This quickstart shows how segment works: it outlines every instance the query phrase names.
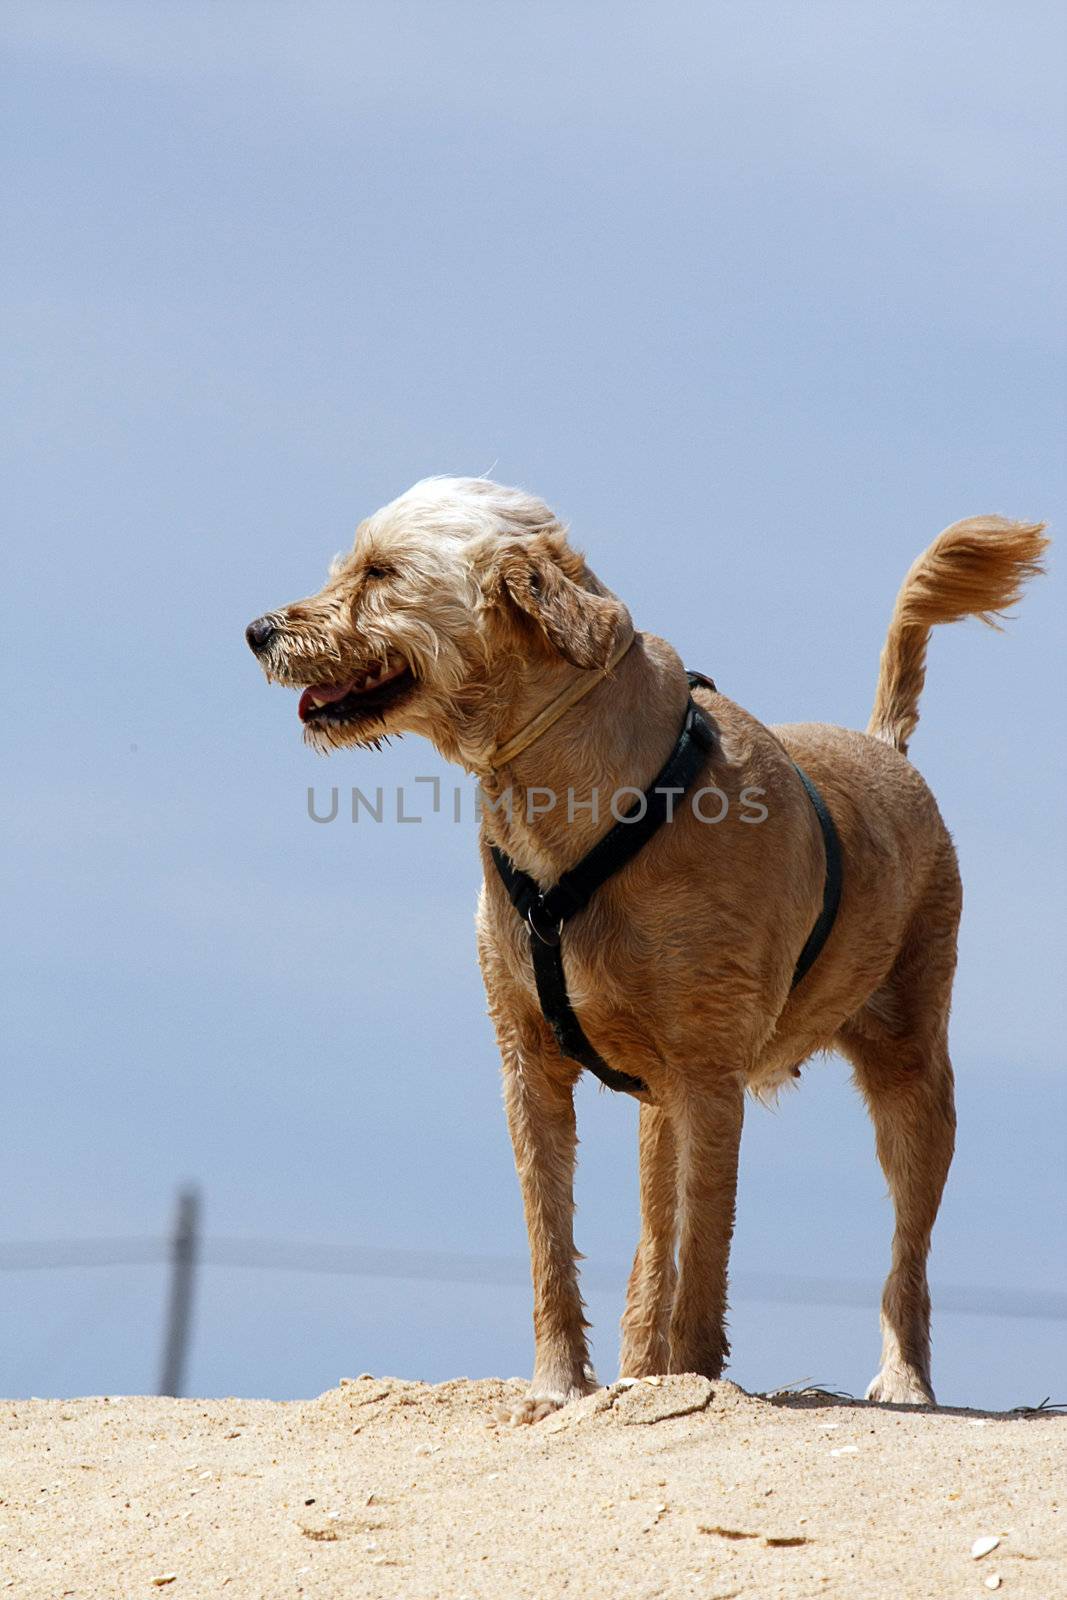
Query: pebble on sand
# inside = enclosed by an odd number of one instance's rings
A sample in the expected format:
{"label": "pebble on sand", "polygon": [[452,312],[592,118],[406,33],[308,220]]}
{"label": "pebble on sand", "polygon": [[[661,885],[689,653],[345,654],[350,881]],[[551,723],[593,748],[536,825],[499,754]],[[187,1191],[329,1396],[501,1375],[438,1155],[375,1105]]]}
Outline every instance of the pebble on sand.
{"label": "pebble on sand", "polygon": [[973,1559],[978,1560],[989,1554],[999,1546],[1000,1540],[997,1536],[987,1535],[978,1538],[972,1543],[970,1554]]}

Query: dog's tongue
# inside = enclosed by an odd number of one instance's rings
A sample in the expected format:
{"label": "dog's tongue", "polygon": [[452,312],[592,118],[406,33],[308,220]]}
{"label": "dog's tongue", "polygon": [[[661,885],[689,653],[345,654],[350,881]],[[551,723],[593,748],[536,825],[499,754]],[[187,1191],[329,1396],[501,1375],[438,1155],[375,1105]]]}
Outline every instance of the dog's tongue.
{"label": "dog's tongue", "polygon": [[345,697],[353,689],[353,680],[335,685],[328,684],[314,685],[305,689],[301,695],[298,706],[298,713],[301,720],[306,721],[312,710],[316,707],[332,703]]}

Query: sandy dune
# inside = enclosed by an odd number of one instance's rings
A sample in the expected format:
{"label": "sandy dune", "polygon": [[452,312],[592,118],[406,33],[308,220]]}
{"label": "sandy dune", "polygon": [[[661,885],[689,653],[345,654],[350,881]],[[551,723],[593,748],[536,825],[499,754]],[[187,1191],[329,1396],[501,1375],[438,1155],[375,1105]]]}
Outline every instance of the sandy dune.
{"label": "sandy dune", "polygon": [[[437,1387],[363,1376],[309,1402],[175,1401],[142,1398],[4,1402],[0,1468],[0,1590],[28,1600],[119,1600],[156,1595],[254,1600],[286,1596],[429,1600],[610,1597],[840,1597],[903,1600],[1002,1594],[1008,1600],[1056,1600],[1067,1593],[1061,1498],[1067,1418],[896,1412],[815,1396],[771,1400],[749,1396],[730,1383],[680,1376],[605,1390],[531,1429],[503,1426],[496,1412],[523,1391],[518,1383],[454,1381]],[[976,1560],[971,1547],[982,1537],[1000,1544]]]}

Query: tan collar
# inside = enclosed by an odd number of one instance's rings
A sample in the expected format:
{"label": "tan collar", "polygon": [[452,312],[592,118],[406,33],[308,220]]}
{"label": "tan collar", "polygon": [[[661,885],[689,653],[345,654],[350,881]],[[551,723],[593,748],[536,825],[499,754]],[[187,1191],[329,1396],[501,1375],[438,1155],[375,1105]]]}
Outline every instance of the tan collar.
{"label": "tan collar", "polygon": [[553,726],[565,713],[589,694],[616,668],[634,642],[636,633],[631,629],[628,634],[616,648],[606,665],[597,672],[578,679],[537,713],[533,719],[490,753],[489,766],[495,772],[532,744]]}

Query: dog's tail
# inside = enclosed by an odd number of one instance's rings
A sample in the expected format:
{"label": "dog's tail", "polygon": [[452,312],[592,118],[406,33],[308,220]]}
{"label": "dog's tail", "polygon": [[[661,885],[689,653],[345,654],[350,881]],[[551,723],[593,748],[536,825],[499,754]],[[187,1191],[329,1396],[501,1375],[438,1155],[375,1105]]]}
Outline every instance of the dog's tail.
{"label": "dog's tail", "polygon": [[905,754],[918,720],[918,703],[924,684],[928,638],[933,626],[973,616],[996,628],[996,618],[1019,600],[1025,581],[1044,571],[1041,558],[1049,543],[1042,533],[1044,524],[1027,524],[991,516],[972,518],[955,523],[942,532],[913,564],[899,592],[882,654],[876,696],[867,732]]}

